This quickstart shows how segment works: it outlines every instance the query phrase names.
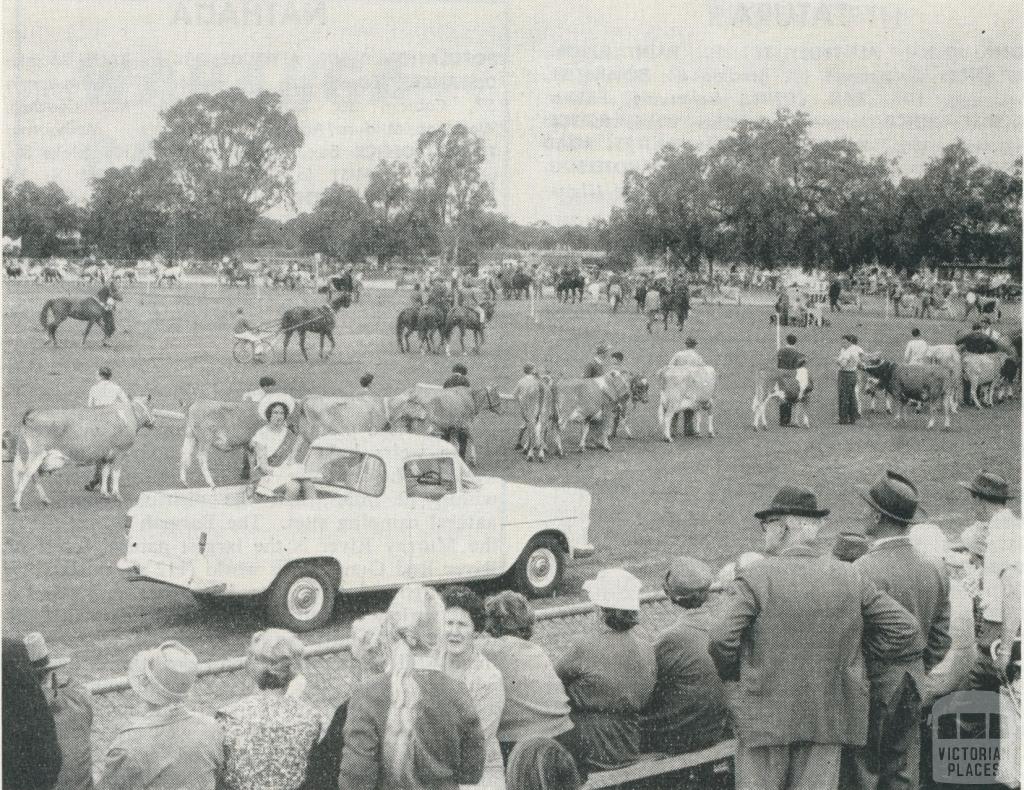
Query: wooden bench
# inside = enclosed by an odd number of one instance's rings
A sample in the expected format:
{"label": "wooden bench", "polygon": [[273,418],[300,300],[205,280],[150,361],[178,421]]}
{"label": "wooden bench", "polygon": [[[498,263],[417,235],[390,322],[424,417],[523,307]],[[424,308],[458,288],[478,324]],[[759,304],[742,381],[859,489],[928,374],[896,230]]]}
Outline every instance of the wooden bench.
{"label": "wooden bench", "polygon": [[736,740],[728,740],[701,751],[676,755],[652,754],[642,755],[637,762],[625,767],[591,774],[585,786],[585,790],[614,787],[624,784],[721,761],[735,755]]}

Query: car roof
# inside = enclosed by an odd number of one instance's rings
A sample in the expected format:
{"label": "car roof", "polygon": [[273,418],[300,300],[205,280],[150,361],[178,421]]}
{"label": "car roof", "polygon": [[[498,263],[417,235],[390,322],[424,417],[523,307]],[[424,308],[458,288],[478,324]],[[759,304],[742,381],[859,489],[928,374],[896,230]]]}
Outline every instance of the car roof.
{"label": "car roof", "polygon": [[427,455],[451,455],[455,453],[454,445],[436,437],[397,432],[365,432],[361,433],[331,434],[319,437],[312,442],[311,448],[353,451],[381,456],[404,457]]}

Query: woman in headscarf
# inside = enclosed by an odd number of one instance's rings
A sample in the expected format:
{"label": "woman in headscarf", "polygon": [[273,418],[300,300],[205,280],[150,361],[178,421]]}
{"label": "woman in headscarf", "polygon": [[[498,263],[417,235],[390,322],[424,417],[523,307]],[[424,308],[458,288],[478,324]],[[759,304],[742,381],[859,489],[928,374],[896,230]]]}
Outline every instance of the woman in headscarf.
{"label": "woman in headscarf", "polygon": [[437,651],[444,628],[444,604],[436,591],[416,583],[400,588],[389,607],[385,622],[386,640],[391,657],[388,673],[357,686],[349,702],[338,786],[352,790],[455,790],[461,784],[475,784],[482,778],[485,760],[484,739],[478,716],[465,685],[442,673]]}

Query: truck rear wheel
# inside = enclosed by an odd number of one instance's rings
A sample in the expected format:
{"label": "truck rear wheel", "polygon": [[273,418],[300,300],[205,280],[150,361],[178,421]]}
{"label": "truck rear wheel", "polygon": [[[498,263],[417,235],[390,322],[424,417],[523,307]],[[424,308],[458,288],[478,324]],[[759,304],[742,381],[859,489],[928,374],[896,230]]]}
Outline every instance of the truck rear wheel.
{"label": "truck rear wheel", "polygon": [[566,561],[566,554],[559,541],[552,536],[537,536],[530,541],[520,556],[513,569],[513,580],[516,588],[528,597],[553,596],[564,572]]}
{"label": "truck rear wheel", "polygon": [[266,608],[267,618],[272,624],[297,632],[310,631],[324,626],[332,617],[338,586],[333,573],[322,565],[310,563],[297,563],[286,568],[281,572],[267,594]]}

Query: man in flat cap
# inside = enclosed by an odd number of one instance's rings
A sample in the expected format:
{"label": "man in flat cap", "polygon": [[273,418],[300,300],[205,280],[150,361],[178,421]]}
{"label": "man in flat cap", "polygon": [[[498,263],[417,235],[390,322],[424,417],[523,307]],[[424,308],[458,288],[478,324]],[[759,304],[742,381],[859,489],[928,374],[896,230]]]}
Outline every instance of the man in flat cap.
{"label": "man in flat cap", "polygon": [[709,566],[695,558],[679,557],[674,560],[666,574],[663,587],[670,600],[683,610],[675,624],[660,633],[656,639],[657,681],[651,700],[643,713],[641,721],[641,752],[684,753],[705,749],[725,739],[730,719],[724,688],[708,651],[709,612],[705,606],[715,575]]}
{"label": "man in flat cap", "polygon": [[[997,691],[1001,682],[999,674],[1007,669],[1013,645],[1020,638],[1021,628],[1020,587],[1021,521],[1008,506],[1014,496],[1006,479],[995,473],[982,469],[970,483],[960,481],[959,486],[969,490],[978,520],[961,535],[962,542],[976,544],[975,552],[982,551],[983,558],[980,597],[979,656],[968,682],[970,689]],[[994,651],[996,655],[996,662],[991,658]]]}
{"label": "man in flat cap", "polygon": [[910,479],[888,470],[870,488],[860,487],[858,493],[867,505],[864,511],[864,527],[871,544],[868,552],[853,564],[861,575],[890,596],[913,615],[925,642],[923,653],[909,647],[905,653],[882,660],[868,659],[868,677],[872,688],[868,738],[865,747],[848,750],[844,757],[844,785],[871,790],[878,788],[917,788],[920,751],[919,719],[922,697],[926,689],[926,673],[940,662],[950,647],[949,579],[945,569],[926,559],[913,548],[907,534],[918,511],[918,491]]}
{"label": "man in flat cap", "polygon": [[709,651],[723,680],[740,682],[734,708],[737,741],[735,786],[742,790],[783,790],[787,788],[837,789],[842,747],[863,745],[867,739],[869,701],[865,667],[865,649],[877,660],[920,650],[919,630],[913,616],[852,567],[817,548],[818,531],[828,510],[820,508],[815,493],[804,486],[786,485],[777,494],[768,508],[755,514],[763,529],[767,556],[737,572],[721,617],[711,631]]}

